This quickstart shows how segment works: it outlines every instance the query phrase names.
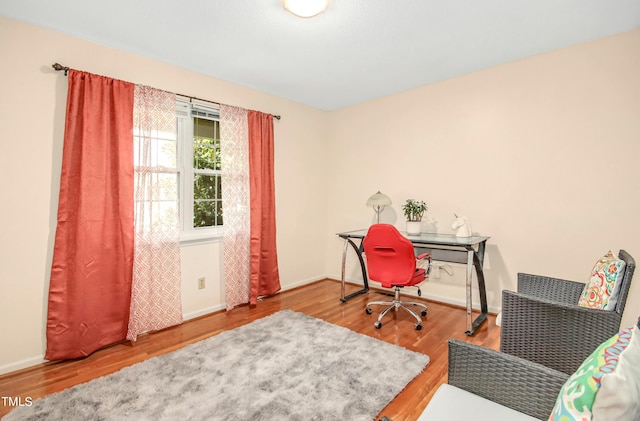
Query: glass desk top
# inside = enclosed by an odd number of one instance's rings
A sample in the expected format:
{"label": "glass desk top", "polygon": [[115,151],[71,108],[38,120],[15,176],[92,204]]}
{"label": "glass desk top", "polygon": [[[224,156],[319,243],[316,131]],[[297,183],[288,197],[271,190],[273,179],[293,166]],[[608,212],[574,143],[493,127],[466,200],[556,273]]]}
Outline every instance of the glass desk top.
{"label": "glass desk top", "polygon": [[[414,243],[420,243],[437,245],[460,246],[472,246],[486,241],[491,237],[485,236],[458,237],[453,234],[425,233],[422,233],[418,235],[409,235],[405,232],[401,231],[402,234]],[[363,239],[366,235],[369,229],[361,229],[339,233],[337,235],[342,238],[358,238]]]}

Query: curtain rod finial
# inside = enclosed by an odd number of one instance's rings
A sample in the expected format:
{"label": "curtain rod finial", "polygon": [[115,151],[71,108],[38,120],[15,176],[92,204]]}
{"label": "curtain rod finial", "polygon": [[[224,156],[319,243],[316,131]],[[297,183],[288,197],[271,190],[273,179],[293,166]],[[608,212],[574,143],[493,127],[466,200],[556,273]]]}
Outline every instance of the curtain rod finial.
{"label": "curtain rod finial", "polygon": [[62,70],[64,71],[64,75],[67,76],[69,69],[69,67],[63,66],[62,65],[58,63],[54,63],[52,66],[53,69],[57,71],[61,71]]}

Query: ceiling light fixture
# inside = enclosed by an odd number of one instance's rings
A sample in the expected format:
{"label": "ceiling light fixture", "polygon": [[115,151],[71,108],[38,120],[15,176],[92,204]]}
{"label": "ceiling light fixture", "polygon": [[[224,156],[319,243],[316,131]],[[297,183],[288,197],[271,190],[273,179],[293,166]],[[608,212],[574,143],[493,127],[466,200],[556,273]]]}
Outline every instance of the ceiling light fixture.
{"label": "ceiling light fixture", "polygon": [[301,17],[305,18],[309,18],[317,15],[325,11],[329,4],[329,0],[281,0],[284,8],[295,15]]}

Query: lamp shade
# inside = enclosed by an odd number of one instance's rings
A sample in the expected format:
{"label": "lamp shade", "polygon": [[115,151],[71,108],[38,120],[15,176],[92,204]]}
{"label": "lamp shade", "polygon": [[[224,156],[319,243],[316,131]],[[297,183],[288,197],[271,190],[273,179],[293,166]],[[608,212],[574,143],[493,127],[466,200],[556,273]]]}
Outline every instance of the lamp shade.
{"label": "lamp shade", "polygon": [[374,207],[374,208],[387,206],[392,204],[392,202],[390,198],[384,194],[379,191],[378,192],[370,197],[367,201],[366,205],[369,206]]}
{"label": "lamp shade", "polygon": [[330,0],[282,0],[282,4],[285,9],[297,16],[307,18],[315,16],[323,12],[327,9]]}

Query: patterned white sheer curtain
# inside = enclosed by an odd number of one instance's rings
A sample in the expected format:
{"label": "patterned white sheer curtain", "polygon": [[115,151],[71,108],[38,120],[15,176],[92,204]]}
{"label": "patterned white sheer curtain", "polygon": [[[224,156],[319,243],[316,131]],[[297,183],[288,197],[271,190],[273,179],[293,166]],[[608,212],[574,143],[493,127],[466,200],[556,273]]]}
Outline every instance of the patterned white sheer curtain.
{"label": "patterned white sheer curtain", "polygon": [[136,85],[134,95],[134,149],[135,239],[131,305],[127,339],[134,341],[140,333],[162,329],[182,322],[181,294],[181,278],[179,228],[178,180],[177,171],[176,95],[146,86]]}
{"label": "patterned white sheer curtain", "polygon": [[220,104],[220,122],[221,138],[225,140],[221,144],[223,221],[224,227],[224,270],[226,305],[228,311],[240,304],[248,303],[250,298],[250,206],[248,140],[248,126],[247,111],[241,108]]}

